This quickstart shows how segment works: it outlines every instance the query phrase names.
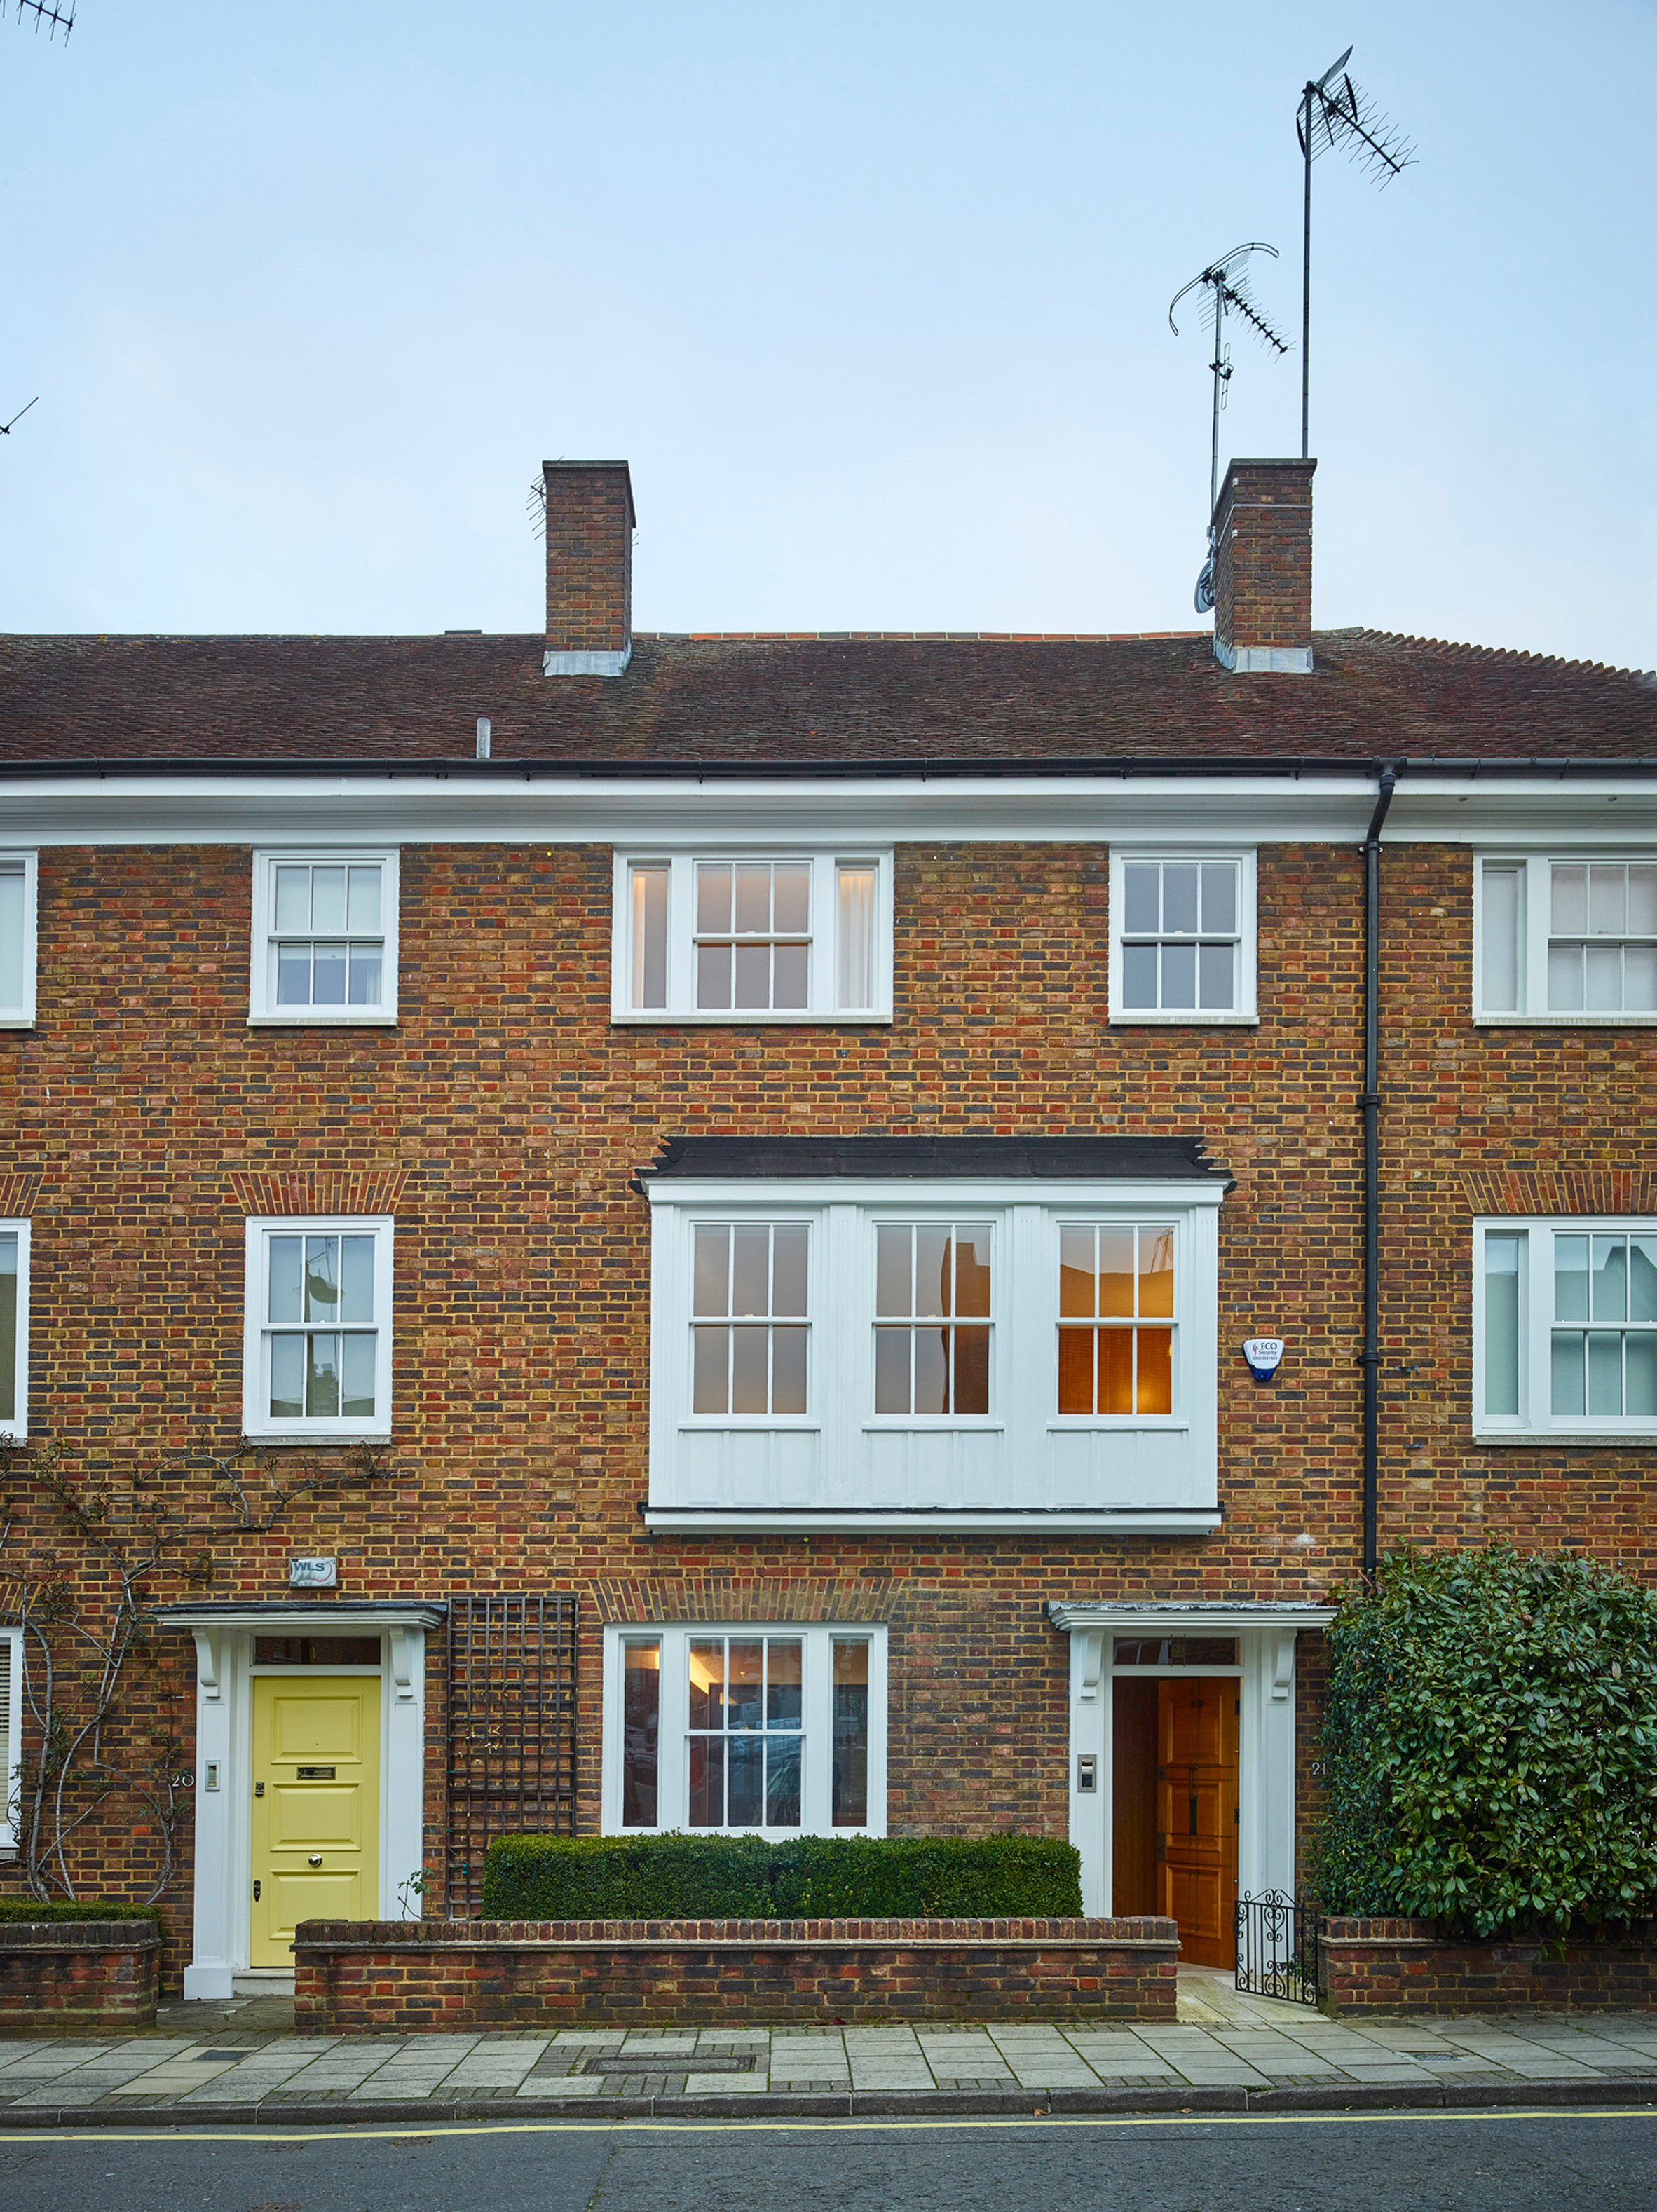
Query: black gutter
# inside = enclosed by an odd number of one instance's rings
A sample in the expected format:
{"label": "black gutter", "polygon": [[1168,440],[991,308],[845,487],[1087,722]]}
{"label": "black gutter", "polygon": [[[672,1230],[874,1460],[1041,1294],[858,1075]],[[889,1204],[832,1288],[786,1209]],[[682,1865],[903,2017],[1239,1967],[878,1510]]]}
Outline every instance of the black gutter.
{"label": "black gutter", "polygon": [[1379,907],[1381,836],[1403,763],[1381,770],[1377,798],[1364,842],[1364,1000],[1363,1088],[1360,1099],[1363,1126],[1363,1344],[1360,1358],[1363,1371],[1363,1530],[1364,1575],[1372,1579],[1378,1567],[1380,1169],[1379,1146]]}
{"label": "black gutter", "polygon": [[[1001,754],[979,760],[958,757],[894,759],[890,755],[871,759],[841,758],[755,760],[490,758],[277,758],[149,756],[0,761],[0,781],[135,778],[146,776],[460,778],[505,783],[546,779],[658,779],[693,782],[733,778],[768,781],[1090,777],[1101,780],[1172,777],[1372,778],[1381,771],[1374,757],[1101,757],[1023,759]],[[1545,781],[1581,777],[1657,777],[1657,757],[1425,757],[1396,762],[1395,774],[1479,778],[1526,776]]]}

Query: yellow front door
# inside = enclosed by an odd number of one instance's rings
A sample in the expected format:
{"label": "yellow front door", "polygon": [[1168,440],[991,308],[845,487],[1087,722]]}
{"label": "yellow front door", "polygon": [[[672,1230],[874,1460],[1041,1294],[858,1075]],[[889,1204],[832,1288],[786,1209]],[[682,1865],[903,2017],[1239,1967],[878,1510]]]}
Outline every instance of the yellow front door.
{"label": "yellow front door", "polygon": [[290,1967],[294,1930],[300,1919],[373,1919],[378,1911],[380,1683],[374,1676],[255,1676],[253,1680],[252,1814],[252,1894],[251,1965]]}

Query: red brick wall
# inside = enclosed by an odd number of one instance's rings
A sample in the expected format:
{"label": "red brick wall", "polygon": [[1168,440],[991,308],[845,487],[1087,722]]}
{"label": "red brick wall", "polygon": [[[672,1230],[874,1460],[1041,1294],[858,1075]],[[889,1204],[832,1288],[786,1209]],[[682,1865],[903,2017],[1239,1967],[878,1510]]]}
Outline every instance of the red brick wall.
{"label": "red brick wall", "polygon": [[151,1923],[0,1923],[0,2033],[129,2030],[154,2024],[157,2003],[160,1932]]}
{"label": "red brick wall", "polygon": [[1432,1922],[1404,1918],[1347,1918],[1327,1922],[1323,1944],[1326,2009],[1335,2014],[1378,2010],[1449,2014],[1521,2010],[1599,2009],[1649,2010],[1657,2001],[1657,1932],[1648,1927],[1628,1943],[1512,1939],[1486,1942],[1436,1941]]}
{"label": "red brick wall", "polygon": [[[265,1534],[212,1538],[201,1583],[162,1577],[157,1598],[282,1596],[291,1553],[337,1554],[348,1597],[440,1596],[455,1589],[573,1589],[582,1594],[580,1825],[598,1826],[598,1626],[602,1618],[848,1618],[890,1622],[889,1822],[899,1832],[1066,1831],[1066,1647],[1043,1616],[1047,1598],[1319,1598],[1359,1559],[1358,1122],[1361,876],[1354,851],[1268,847],[1260,856],[1259,1029],[1111,1030],[1105,1018],[1107,854],[1100,847],[901,847],[896,861],[896,1018],[889,1025],[768,1030],[612,1026],[608,1015],[611,859],[607,848],[405,848],[403,857],[401,1015],[395,1030],[273,1031],[246,1027],[250,865],[246,849],[57,849],[40,857],[40,1024],[0,1036],[0,1130],[34,1190],[33,1425],[117,1495],[174,1452],[234,1449],[240,1434],[243,1216],[273,1176],[299,1207],[340,1205],[370,1174],[398,1218],[394,1475],[380,1493],[307,1502]],[[646,1484],[647,1207],[627,1186],[668,1132],[770,1131],[1200,1133],[1238,1180],[1221,1213],[1219,1484],[1225,1527],[1208,1540],[1021,1536],[647,1539],[639,1525]],[[1384,859],[1382,1540],[1571,1542],[1651,1575],[1647,1450],[1472,1445],[1469,1244],[1472,1215],[1508,1169],[1538,1179],[1625,1170],[1646,1155],[1651,1034],[1473,1029],[1470,1021],[1471,860],[1459,850],[1404,848]],[[14,1527],[9,1565],[70,1577],[101,1605],[110,1577],[39,1492]],[[83,1854],[83,1886],[142,1895],[157,1844],[123,1814]],[[444,1714],[437,1661],[430,1678],[429,1832],[440,1854]],[[1235,1346],[1268,1326],[1289,1340],[1278,1382],[1255,1387]],[[188,1913],[188,1827],[173,1911]],[[194,1656],[174,1638],[181,1685]]]}
{"label": "red brick wall", "polygon": [[865,2024],[899,2021],[1039,2018],[1174,2020],[1178,1935],[1171,1920],[637,1922],[301,1923],[296,1947],[295,2027],[302,2033],[621,2025]]}

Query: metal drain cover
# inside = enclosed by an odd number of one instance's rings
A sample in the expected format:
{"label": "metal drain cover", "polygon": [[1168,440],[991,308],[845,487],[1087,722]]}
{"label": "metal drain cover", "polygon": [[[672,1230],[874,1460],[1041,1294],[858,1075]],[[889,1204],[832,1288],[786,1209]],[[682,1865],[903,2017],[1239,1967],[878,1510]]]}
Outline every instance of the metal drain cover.
{"label": "metal drain cover", "polygon": [[588,2075],[607,2075],[675,2072],[715,2073],[752,2073],[756,2065],[755,2055],[693,2051],[655,2051],[636,2046],[625,2052],[613,2052],[585,2058],[580,2070]]}

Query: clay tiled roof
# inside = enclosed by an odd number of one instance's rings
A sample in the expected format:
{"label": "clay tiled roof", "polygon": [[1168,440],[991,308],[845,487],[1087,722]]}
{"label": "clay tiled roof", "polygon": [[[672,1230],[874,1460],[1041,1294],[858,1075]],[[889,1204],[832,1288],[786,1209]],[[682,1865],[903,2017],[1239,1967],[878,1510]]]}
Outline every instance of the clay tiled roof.
{"label": "clay tiled roof", "polygon": [[622,678],[543,677],[540,636],[15,636],[0,640],[0,763],[448,763],[473,759],[476,717],[491,718],[494,760],[608,769],[675,764],[762,769],[1128,763],[1370,763],[1377,759],[1657,762],[1657,679],[1625,671],[1357,629],[1319,634],[1311,676],[1228,675],[1215,661],[1207,634],[1041,639],[880,635],[637,636],[632,665]]}

